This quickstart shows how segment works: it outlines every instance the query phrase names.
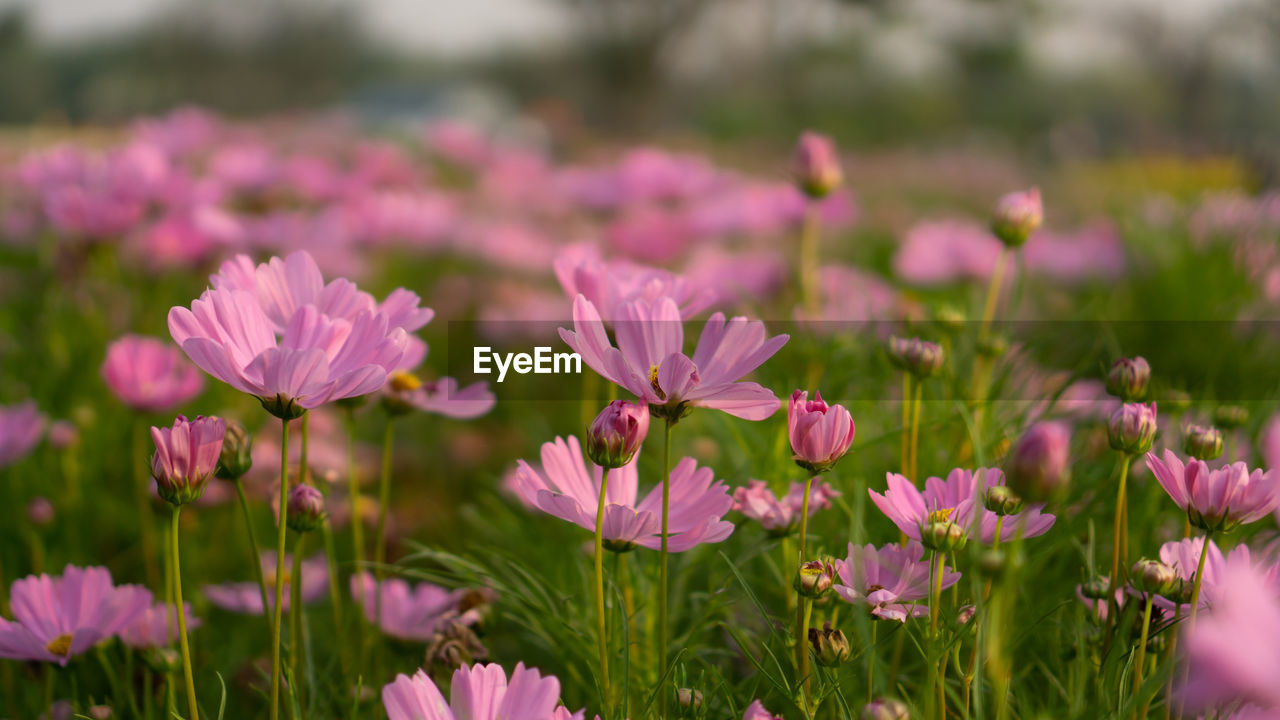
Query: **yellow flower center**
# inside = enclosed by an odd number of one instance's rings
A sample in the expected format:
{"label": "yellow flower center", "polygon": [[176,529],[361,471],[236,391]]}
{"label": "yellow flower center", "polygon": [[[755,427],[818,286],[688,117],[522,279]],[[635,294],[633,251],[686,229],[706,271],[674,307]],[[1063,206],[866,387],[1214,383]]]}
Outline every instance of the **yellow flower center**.
{"label": "yellow flower center", "polygon": [[389,384],[394,391],[401,392],[406,392],[416,390],[422,387],[422,381],[416,376],[411,373],[404,371],[396,371],[390,374]]}
{"label": "yellow flower center", "polygon": [[927,517],[928,523],[937,523],[948,522],[955,508],[943,508],[929,513]]}
{"label": "yellow flower center", "polygon": [[73,638],[72,634],[63,634],[49,642],[46,648],[51,654],[61,657],[65,657],[69,654]]}
{"label": "yellow flower center", "polygon": [[666,399],[666,394],[660,386],[658,377],[660,366],[654,363],[649,370],[649,381],[651,386],[660,399]]}

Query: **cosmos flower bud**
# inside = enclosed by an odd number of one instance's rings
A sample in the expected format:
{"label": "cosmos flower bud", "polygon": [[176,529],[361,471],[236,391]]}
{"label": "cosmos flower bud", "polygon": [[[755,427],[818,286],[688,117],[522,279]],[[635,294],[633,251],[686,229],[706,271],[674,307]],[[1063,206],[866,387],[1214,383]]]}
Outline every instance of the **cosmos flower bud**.
{"label": "cosmos flower bud", "polygon": [[987,358],[994,358],[999,357],[1006,353],[1008,349],[1008,339],[1003,335],[996,333],[992,333],[984,337],[979,337],[977,342],[976,351],[980,356]]}
{"label": "cosmos flower bud", "polygon": [[927,520],[921,529],[921,542],[926,548],[939,552],[949,552],[963,548],[966,543],[967,539],[963,528],[950,519],[951,508],[930,513]]}
{"label": "cosmos flower bud", "polygon": [[699,690],[687,688],[680,688],[676,690],[676,700],[681,710],[680,717],[697,717],[701,715],[701,711],[703,704],[703,693]]}
{"label": "cosmos flower bud", "polygon": [[982,552],[979,558],[979,572],[984,577],[994,579],[1001,577],[1006,569],[1007,563],[1007,557],[1003,549],[995,548],[988,548]]}
{"label": "cosmos flower bud", "polygon": [[[1005,476],[1010,490],[1014,495],[1034,501],[1045,500],[1059,492],[1069,480],[1070,429],[1066,424],[1054,421],[1042,421],[1034,424],[1023,434],[1012,448],[1004,462]],[[1004,514],[1016,514],[1019,510]],[[993,512],[998,512],[989,506]]]}
{"label": "cosmos flower bud", "polygon": [[1093,599],[1106,599],[1111,595],[1110,582],[1101,578],[1094,578],[1081,586],[1081,592],[1086,598]]}
{"label": "cosmos flower bud", "polygon": [[46,526],[52,523],[55,518],[55,508],[51,501],[43,496],[34,498],[27,504],[26,509],[28,520],[33,524],[39,526]]}
{"label": "cosmos flower bud", "polygon": [[1108,437],[1111,448],[1133,455],[1145,453],[1151,449],[1157,429],[1155,404],[1126,403],[1113,412],[1108,422]]}
{"label": "cosmos flower bud", "polygon": [[903,702],[896,699],[876,699],[864,706],[860,714],[860,720],[909,720],[910,716],[908,708]]}
{"label": "cosmos flower bud", "polygon": [[648,404],[642,400],[638,403],[622,400],[613,400],[601,411],[590,425],[586,439],[586,452],[595,464],[607,469],[619,468],[628,464],[639,450],[647,435],[650,419]]}
{"label": "cosmos flower bud", "polygon": [[1010,193],[1004,196],[998,201],[992,218],[991,227],[993,233],[1008,247],[1016,248],[1022,246],[1033,232],[1039,228],[1043,221],[1043,208],[1039,188],[1032,188],[1026,191]]}
{"label": "cosmos flower bud", "polygon": [[1224,441],[1222,432],[1216,427],[1196,425],[1192,424],[1186,428],[1183,441],[1183,450],[1189,455],[1197,459],[1206,461],[1218,458],[1224,451]]}
{"label": "cosmos flower bud", "polygon": [[807,196],[815,199],[825,197],[840,186],[843,181],[843,174],[835,146],[830,138],[807,130],[799,138],[793,156],[793,171],[796,183]]}
{"label": "cosmos flower bud", "polygon": [[258,397],[262,407],[274,416],[283,420],[291,420],[299,418],[306,413],[307,409],[301,406],[296,399],[288,397],[281,393],[271,397]]}
{"label": "cosmos flower bud", "polygon": [[1119,398],[1125,402],[1134,402],[1142,400],[1146,396],[1151,372],[1148,362],[1143,358],[1139,356],[1133,358],[1123,357],[1116,360],[1112,365],[1106,377],[1106,391],[1111,395]]}
{"label": "cosmos flower bud", "polygon": [[917,337],[907,339],[894,336],[889,339],[887,351],[889,359],[894,366],[920,379],[932,376],[940,369],[944,361],[944,352],[940,346],[931,342],[924,341]]}
{"label": "cosmos flower bud", "polygon": [[215,417],[199,417],[190,422],[180,414],[171,428],[150,428],[156,451],[152,458],[152,476],[156,480],[158,493],[165,500],[175,505],[182,505],[198,499],[213,476],[222,449],[225,433],[225,421]]}
{"label": "cosmos flower bud", "polygon": [[324,496],[319,490],[312,486],[300,483],[291,489],[288,497],[286,521],[289,528],[297,532],[307,532],[320,527],[326,517]]}
{"label": "cosmos flower bud", "polygon": [[236,480],[245,475],[252,468],[252,437],[244,425],[236,420],[227,420],[226,425],[226,431],[216,471],[217,477],[226,480]]}
{"label": "cosmos flower bud", "polygon": [[1249,419],[1249,412],[1245,407],[1237,405],[1224,405],[1217,408],[1214,415],[1214,424],[1226,430],[1230,430],[1241,427],[1248,423]]}
{"label": "cosmos flower bud", "polygon": [[841,405],[828,405],[817,392],[814,400],[810,401],[807,392],[797,390],[792,393],[788,410],[788,434],[793,452],[793,458],[798,465],[812,473],[817,474],[827,471],[849,450],[857,429],[848,410]]}
{"label": "cosmos flower bud", "polygon": [[76,424],[67,420],[59,420],[50,424],[47,437],[50,443],[55,449],[64,450],[71,448],[77,445],[79,441],[79,430]]}
{"label": "cosmos flower bud", "polygon": [[809,627],[808,636],[818,664],[825,667],[837,667],[851,657],[851,647],[848,640],[841,630],[832,628],[830,622],[826,622],[821,630]]}
{"label": "cosmos flower bud", "polygon": [[953,334],[959,331],[963,326],[966,318],[963,312],[954,305],[946,304],[938,306],[934,311],[933,318],[935,324],[942,330],[949,334]]}
{"label": "cosmos flower bud", "polygon": [[1163,394],[1163,398],[1160,405],[1163,409],[1174,414],[1180,414],[1186,411],[1191,405],[1191,396],[1186,391],[1171,388],[1166,390]]}
{"label": "cosmos flower bud", "polygon": [[1157,595],[1165,595],[1174,591],[1178,586],[1179,576],[1173,568],[1157,560],[1143,558],[1133,565],[1130,574],[1130,583],[1137,591]]}
{"label": "cosmos flower bud", "polygon": [[983,498],[985,508],[999,516],[1015,515],[1021,512],[1023,507],[1023,502],[1009,487],[1002,485],[997,485],[988,489]]}
{"label": "cosmos flower bud", "polygon": [[963,605],[957,612],[956,620],[958,625],[966,625],[972,620],[976,613],[976,607],[973,605]]}
{"label": "cosmos flower bud", "polygon": [[830,589],[833,583],[836,571],[833,564],[830,560],[804,562],[799,568],[793,586],[800,595],[809,598],[818,598],[824,596]]}

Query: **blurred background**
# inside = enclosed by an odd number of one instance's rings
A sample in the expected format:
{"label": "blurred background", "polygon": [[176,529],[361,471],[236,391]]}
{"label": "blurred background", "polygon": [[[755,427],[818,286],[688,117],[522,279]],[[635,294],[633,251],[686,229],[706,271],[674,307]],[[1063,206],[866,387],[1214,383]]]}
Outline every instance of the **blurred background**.
{"label": "blurred background", "polygon": [[113,123],[194,103],[233,117],[336,108],[379,126],[435,114],[472,119],[524,118],[511,132],[525,135],[583,133],[610,136],[698,133],[714,140],[789,142],[801,128],[818,127],[848,148],[977,145],[990,154],[1012,148],[1036,161],[1158,154],[1232,157],[1242,182],[1269,185],[1280,164],[1273,128],[1280,122],[1280,5],[1270,0],[474,0],[464,3],[399,0],[228,0],[216,3],[174,0],[0,0],[0,124],[40,123],[42,127]]}

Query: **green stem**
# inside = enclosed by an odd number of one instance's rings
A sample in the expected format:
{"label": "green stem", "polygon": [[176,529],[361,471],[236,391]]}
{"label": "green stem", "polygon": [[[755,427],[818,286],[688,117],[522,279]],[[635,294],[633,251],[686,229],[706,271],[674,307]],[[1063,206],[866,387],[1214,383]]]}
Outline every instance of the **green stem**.
{"label": "green stem", "polygon": [[[390,502],[392,462],[393,458],[394,417],[388,414],[384,430],[379,486],[379,511],[376,529],[374,571],[376,579],[374,625],[380,628],[382,619],[382,595],[386,572],[385,567],[387,551],[387,523]],[[375,670],[380,669],[383,661],[381,649],[375,656],[377,663]]]}
{"label": "green stem", "polygon": [[929,632],[931,655],[928,665],[931,684],[937,711],[937,717],[941,720],[945,717],[945,692],[936,658],[940,655],[938,619],[941,609],[941,587],[945,557],[936,550],[933,554],[933,577],[930,587],[930,628]]}
{"label": "green stem", "polygon": [[179,521],[181,506],[176,504],[173,509],[172,518],[171,553],[175,602],[174,606],[177,618],[179,639],[183,663],[184,677],[190,716],[189,720],[198,720],[198,709],[187,633],[181,581],[179,546]]}
{"label": "green stem", "polygon": [[877,653],[876,651],[877,643],[878,621],[874,618],[871,619],[871,636],[870,645],[867,654],[867,673],[866,677],[867,691],[867,703],[869,704],[873,701],[874,695],[874,664]]}
{"label": "green stem", "polygon": [[903,374],[902,401],[902,431],[900,447],[900,456],[901,474],[910,476],[910,448],[911,398],[911,374],[904,370]]}
{"label": "green stem", "polygon": [[912,405],[910,464],[910,478],[914,484],[918,478],[919,434],[921,414],[923,381],[918,381],[915,387],[915,393]]}
{"label": "green stem", "polygon": [[980,328],[980,336],[985,338],[993,319],[1002,283],[1009,252],[1007,249],[1002,248],[998,257],[988,286]]}
{"label": "green stem", "polygon": [[1117,494],[1113,533],[1113,555],[1111,565],[1109,595],[1113,594],[1115,589],[1121,586],[1120,575],[1123,569],[1121,561],[1122,535],[1124,531],[1123,522],[1124,510],[1127,498],[1126,488],[1129,464],[1129,454],[1121,451],[1121,466]]}
{"label": "green stem", "polygon": [[815,286],[817,278],[817,259],[821,230],[817,204],[811,201],[806,206],[802,222],[800,244],[800,265],[799,270],[803,304],[811,320],[817,320],[819,300]]}
{"label": "green stem", "polygon": [[267,622],[270,634],[271,621],[268,612],[270,606],[268,602],[266,579],[262,568],[262,558],[252,520],[242,478],[237,478],[234,482],[244,517],[247,531],[251,544],[253,556],[252,562],[260,591],[264,618]]}
{"label": "green stem", "polygon": [[668,630],[668,563],[670,472],[670,454],[672,421],[668,419],[664,424],[663,476],[662,497],[659,601],[658,612],[659,635],[658,648],[658,656],[661,673],[659,680],[660,720],[666,720],[667,716],[668,694],[664,688],[669,670],[667,650]]}
{"label": "green stem", "polygon": [[1137,653],[1137,660],[1134,672],[1133,691],[1135,698],[1140,691],[1143,679],[1147,643],[1152,610],[1153,598],[1151,593],[1145,593],[1145,599],[1143,621]]}
{"label": "green stem", "polygon": [[289,420],[282,418],[280,486],[279,497],[276,565],[272,630],[272,669],[270,719],[275,720],[279,717],[279,704],[281,673],[281,661],[282,609],[284,573],[281,566],[284,561],[287,531],[287,503],[289,487],[288,471],[289,467]]}
{"label": "green stem", "polygon": [[[291,688],[297,704],[305,710],[303,698],[303,675],[301,671],[301,659],[302,637],[301,627],[302,605],[301,591],[302,583],[302,559],[304,551],[305,533],[299,533],[295,541],[290,579],[290,666]],[[331,578],[331,586],[336,581]]]}
{"label": "green stem", "polygon": [[609,707],[611,699],[610,688],[610,678],[608,666],[608,645],[606,629],[607,623],[605,604],[603,558],[603,529],[608,479],[610,470],[604,469],[599,494],[595,528],[594,547],[595,599],[597,615],[597,627],[602,700],[605,716],[609,717]]}
{"label": "green stem", "polygon": [[347,441],[348,487],[352,529],[352,537],[354,561],[357,565],[364,561],[364,551],[363,524],[359,506],[361,496],[356,459],[356,427],[353,409],[347,408],[346,413],[346,420],[348,435]]}
{"label": "green stem", "polygon": [[[806,703],[812,700],[809,662],[808,635],[809,615],[811,608],[810,601],[801,594],[798,599],[794,629],[797,678],[802,684]],[[807,533],[807,524],[809,513],[809,503],[813,476],[808,476],[805,481],[799,530],[796,572],[793,577],[798,578],[800,570],[805,561]]]}

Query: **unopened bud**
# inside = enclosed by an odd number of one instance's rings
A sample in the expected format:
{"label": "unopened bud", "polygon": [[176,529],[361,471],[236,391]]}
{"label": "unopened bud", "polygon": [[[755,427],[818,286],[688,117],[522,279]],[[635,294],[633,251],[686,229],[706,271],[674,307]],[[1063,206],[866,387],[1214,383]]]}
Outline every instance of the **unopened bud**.
{"label": "unopened bud", "polygon": [[234,420],[227,420],[225,433],[215,475],[222,480],[236,480],[245,475],[252,468],[252,438],[247,429],[241,422]]}
{"label": "unopened bud", "polygon": [[999,516],[1017,515],[1023,508],[1023,502],[1008,486],[997,485],[988,489],[983,499],[985,508]]}
{"label": "unopened bud", "polygon": [[638,403],[615,399],[607,405],[592,422],[586,435],[586,452],[595,464],[607,469],[620,468],[630,463],[646,438],[649,427],[650,415],[648,405],[643,401]]}
{"label": "unopened bud", "polygon": [[809,629],[808,636],[818,664],[825,667],[836,667],[849,659],[851,655],[851,646],[842,631],[832,628],[830,622],[826,622],[821,630],[814,628]]}
{"label": "unopened bud", "polygon": [[1146,395],[1150,379],[1151,371],[1149,364],[1144,358],[1139,356],[1131,358],[1125,357],[1120,358],[1113,363],[1106,377],[1106,392],[1126,402],[1134,402],[1142,400]]}
{"label": "unopened bud", "polygon": [[1007,457],[1004,464],[1006,480],[1011,491],[1017,496],[1035,501],[1043,501],[1059,493],[1069,480],[1070,429],[1066,424],[1055,421],[1042,421],[1034,424],[1020,438]]}
{"label": "unopened bud", "polygon": [[46,526],[52,523],[55,518],[55,507],[49,499],[41,496],[32,499],[27,505],[26,510],[28,519],[33,525],[42,526]]}
{"label": "unopened bud", "polygon": [[972,620],[976,613],[976,607],[973,605],[964,605],[957,611],[957,624],[962,625],[967,625]]}
{"label": "unopened bud", "polygon": [[793,173],[797,184],[802,191],[811,198],[822,198],[838,188],[843,182],[843,175],[835,145],[828,137],[812,132],[803,132],[798,141],[793,155]]}
{"label": "unopened bud", "polygon": [[985,337],[978,338],[976,348],[976,352],[980,355],[987,358],[994,358],[1002,356],[1008,349],[1008,339],[1000,334],[993,333]]}
{"label": "unopened bud", "polygon": [[1157,595],[1164,595],[1173,591],[1177,586],[1179,578],[1176,571],[1172,567],[1156,560],[1144,558],[1133,565],[1130,576],[1130,583],[1137,591]]}
{"label": "unopened bud", "polygon": [[1108,439],[1112,448],[1131,455],[1137,455],[1148,452],[1151,448],[1157,431],[1156,412],[1156,404],[1126,403],[1112,413],[1108,423]]}
{"label": "unopened bud", "polygon": [[1249,419],[1249,412],[1247,408],[1239,405],[1223,405],[1216,409],[1214,417],[1214,424],[1226,430],[1230,430],[1241,427],[1248,423]]}
{"label": "unopened bud", "polygon": [[892,364],[903,371],[908,372],[920,380],[934,375],[942,366],[945,358],[943,349],[939,345],[916,338],[902,338],[894,336],[888,340],[887,354]]}
{"label": "unopened bud", "polygon": [[1087,598],[1096,600],[1108,598],[1111,594],[1110,583],[1102,578],[1094,578],[1081,586],[1081,593]]}
{"label": "unopened bud", "polygon": [[1043,205],[1038,188],[1032,188],[1026,191],[1010,193],[1002,197],[998,202],[993,215],[991,226],[992,231],[1007,247],[1019,247],[1025,243],[1031,234],[1040,227],[1043,221]]}
{"label": "unopened bud", "polygon": [[951,508],[931,513],[921,529],[921,542],[924,547],[939,552],[948,552],[963,548],[967,540],[964,529],[956,523],[950,520]]}
{"label": "unopened bud", "polygon": [[289,528],[297,532],[306,532],[320,527],[326,517],[325,508],[325,499],[321,492],[313,486],[302,484],[294,487],[289,492],[287,508],[287,524]]}
{"label": "unopened bud", "polygon": [[1160,405],[1162,409],[1174,414],[1180,414],[1186,411],[1191,405],[1191,396],[1186,391],[1171,388],[1164,392]]}
{"label": "unopened bud", "polygon": [[687,688],[680,688],[676,690],[676,697],[677,703],[681,710],[680,717],[695,717],[699,716],[703,705],[703,693],[699,690]]}
{"label": "unopened bud", "polygon": [[824,596],[830,589],[834,581],[835,571],[833,564],[829,560],[804,562],[800,567],[793,585],[799,594],[808,598],[818,598]]}
{"label": "unopened bud", "polygon": [[1213,460],[1221,456],[1224,451],[1224,441],[1222,431],[1212,426],[1191,425],[1186,428],[1183,441],[1183,450],[1190,456],[1203,461]]}
{"label": "unopened bud", "polygon": [[860,720],[910,720],[909,711],[905,703],[896,699],[877,699],[866,704],[861,711]]}

